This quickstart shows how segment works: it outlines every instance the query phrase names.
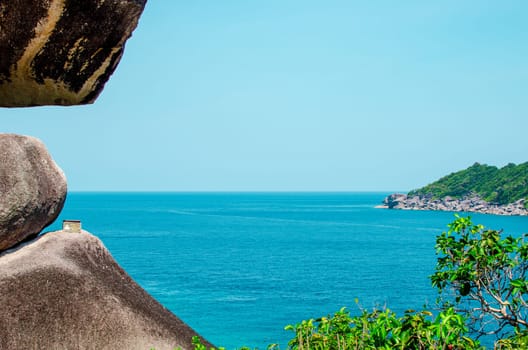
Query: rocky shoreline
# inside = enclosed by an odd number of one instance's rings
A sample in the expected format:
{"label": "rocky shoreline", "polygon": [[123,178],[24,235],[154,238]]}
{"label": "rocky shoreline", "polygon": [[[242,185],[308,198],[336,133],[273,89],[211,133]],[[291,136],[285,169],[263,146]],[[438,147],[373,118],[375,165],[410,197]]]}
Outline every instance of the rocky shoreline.
{"label": "rocky shoreline", "polygon": [[502,205],[487,202],[476,195],[467,196],[460,198],[455,198],[447,196],[440,199],[436,199],[429,196],[409,196],[405,194],[394,193],[388,196],[383,200],[382,205],[377,206],[377,208],[409,210],[431,210],[442,211],[465,212],[474,212],[476,213],[515,216],[523,216],[528,215],[528,209],[525,208],[525,199],[521,199],[513,203]]}

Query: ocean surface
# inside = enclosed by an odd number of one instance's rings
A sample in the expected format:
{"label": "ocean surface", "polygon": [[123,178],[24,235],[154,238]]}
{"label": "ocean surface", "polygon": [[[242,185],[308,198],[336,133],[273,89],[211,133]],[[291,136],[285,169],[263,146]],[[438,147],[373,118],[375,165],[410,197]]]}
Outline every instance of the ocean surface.
{"label": "ocean surface", "polygon": [[[84,228],[101,239],[121,266],[144,288],[160,302],[215,345],[233,349],[244,345],[265,349],[269,343],[279,343],[283,350],[293,334],[283,330],[285,325],[330,314],[345,306],[355,313],[359,313],[356,297],[363,308],[387,306],[398,313],[434,304],[437,295],[428,278],[433,272],[435,264],[435,236],[442,232],[454,218],[453,213],[445,212],[387,210],[373,208],[389,193],[70,193],[60,218],[48,230],[60,229],[62,219],[80,219]],[[512,217],[472,214],[474,221],[513,234],[528,232],[528,217]]]}

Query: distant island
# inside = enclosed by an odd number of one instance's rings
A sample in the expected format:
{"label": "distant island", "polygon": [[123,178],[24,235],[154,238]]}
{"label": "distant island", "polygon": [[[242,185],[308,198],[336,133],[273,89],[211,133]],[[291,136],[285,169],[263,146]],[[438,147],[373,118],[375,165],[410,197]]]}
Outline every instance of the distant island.
{"label": "distant island", "polygon": [[386,197],[378,208],[413,210],[431,210],[469,212],[503,215],[528,215],[528,162],[517,165],[511,163],[501,168],[484,164],[476,163],[466,169],[450,174],[424,187],[412,191],[407,194],[394,193]]}

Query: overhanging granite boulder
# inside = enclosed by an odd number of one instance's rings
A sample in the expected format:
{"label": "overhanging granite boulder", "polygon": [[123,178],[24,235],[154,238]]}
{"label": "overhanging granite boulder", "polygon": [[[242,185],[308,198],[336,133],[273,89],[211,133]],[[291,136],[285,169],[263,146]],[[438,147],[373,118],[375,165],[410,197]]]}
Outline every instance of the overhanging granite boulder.
{"label": "overhanging granite boulder", "polygon": [[0,5],[0,107],[24,107],[42,105],[73,105],[93,103],[102,90],[104,85],[116,68],[123,53],[125,43],[136,27],[147,0],[1,0]]}

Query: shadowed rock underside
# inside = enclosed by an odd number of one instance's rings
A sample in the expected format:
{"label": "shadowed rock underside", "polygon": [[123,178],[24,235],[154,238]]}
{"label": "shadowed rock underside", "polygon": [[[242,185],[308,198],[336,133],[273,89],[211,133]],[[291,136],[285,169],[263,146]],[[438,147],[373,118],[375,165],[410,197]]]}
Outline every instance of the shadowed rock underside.
{"label": "shadowed rock underside", "polygon": [[114,71],[122,55],[125,43],[135,28],[147,0],[3,0],[0,4],[0,106],[9,107],[22,107],[42,105],[72,105],[92,103],[103,89],[104,85]]}

